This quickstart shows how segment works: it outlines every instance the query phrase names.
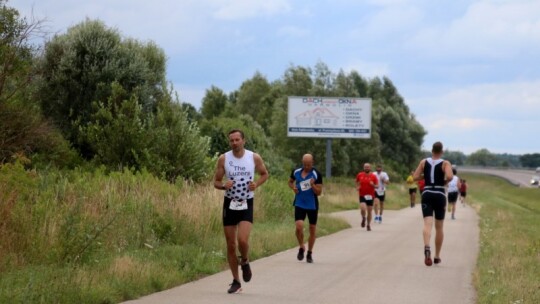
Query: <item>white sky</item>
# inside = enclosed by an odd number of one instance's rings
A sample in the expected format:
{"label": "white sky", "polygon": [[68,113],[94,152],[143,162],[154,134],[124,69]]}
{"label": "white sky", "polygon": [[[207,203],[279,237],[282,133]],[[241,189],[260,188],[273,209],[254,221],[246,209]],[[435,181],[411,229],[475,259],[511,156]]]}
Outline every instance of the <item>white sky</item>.
{"label": "white sky", "polygon": [[447,148],[468,153],[484,148],[496,153],[540,153],[540,0],[326,0],[173,0],[91,0],[10,0],[7,5],[17,8],[22,15],[48,19],[50,31],[60,33],[87,18],[103,20],[109,27],[118,29],[123,35],[145,41],[152,40],[163,48],[168,57],[168,79],[180,93],[180,99],[199,108],[206,89],[214,85],[228,92],[238,89],[242,82],[251,78],[257,70],[271,81],[279,79],[290,65],[314,67],[318,61],[325,62],[333,72],[356,70],[366,78],[387,76],[394,84],[428,134],[423,148],[429,149],[434,141],[442,141]]}

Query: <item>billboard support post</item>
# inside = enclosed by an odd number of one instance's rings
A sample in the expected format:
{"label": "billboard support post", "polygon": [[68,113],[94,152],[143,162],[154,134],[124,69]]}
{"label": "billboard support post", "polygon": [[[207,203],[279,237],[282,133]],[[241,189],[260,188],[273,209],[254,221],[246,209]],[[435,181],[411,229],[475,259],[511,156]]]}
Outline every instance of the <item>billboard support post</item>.
{"label": "billboard support post", "polygon": [[326,145],[326,178],[330,178],[331,176],[331,171],[332,153],[332,138],[327,138]]}

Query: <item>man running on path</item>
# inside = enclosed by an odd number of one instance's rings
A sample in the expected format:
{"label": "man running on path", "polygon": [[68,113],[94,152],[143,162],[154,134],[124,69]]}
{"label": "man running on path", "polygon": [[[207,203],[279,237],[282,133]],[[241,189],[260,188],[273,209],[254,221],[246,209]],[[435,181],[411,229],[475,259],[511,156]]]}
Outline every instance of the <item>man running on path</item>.
{"label": "man running on path", "polygon": [[[264,183],[268,177],[268,172],[260,155],[244,148],[245,143],[244,134],[241,130],[233,129],[228,135],[231,150],[219,156],[214,177],[214,188],[225,191],[223,206],[223,224],[227,247],[227,258],[233,277],[228,293],[236,293],[241,291],[241,284],[239,278],[237,251],[237,246],[240,252],[240,263],[243,279],[246,283],[251,280],[252,274],[249,262],[249,238],[253,220],[253,199],[255,189]],[[259,178],[255,182],[255,172],[259,174]],[[226,176],[226,183],[222,181]]]}
{"label": "man running on path", "polygon": [[384,209],[385,193],[386,187],[389,183],[389,177],[387,173],[382,170],[382,165],[378,164],[376,168],[376,175],[378,179],[378,187],[376,188],[376,192],[374,204],[375,218],[375,222],[382,223],[382,217]]}
{"label": "man running on path", "polygon": [[406,181],[408,188],[410,199],[410,206],[411,208],[415,207],[416,201],[417,185],[415,182],[413,175],[414,175],[414,171],[411,171],[410,175],[407,177]]}
{"label": "man running on path", "polygon": [[[443,150],[443,146],[441,142],[435,142],[432,148],[432,157],[421,160],[413,176],[415,180],[425,179],[425,185],[421,200],[424,223],[423,233],[424,245],[424,261],[426,266],[431,266],[434,261],[436,265],[441,262],[440,254],[444,237],[443,226],[446,209],[446,205],[445,184],[452,180],[453,176],[452,167],[449,161],[442,159]],[[430,241],[433,224],[433,216],[435,216],[435,256],[432,262],[431,256]]]}
{"label": "man running on path", "polygon": [[297,258],[299,261],[303,260],[305,251],[303,227],[307,215],[309,222],[309,230],[308,249],[306,259],[307,263],[313,263],[312,253],[316,237],[316,227],[318,216],[319,203],[318,198],[322,191],[322,186],[323,182],[321,173],[313,167],[313,156],[310,154],[305,154],[302,159],[303,167],[296,169],[292,171],[288,183],[289,187],[294,191],[295,195],[294,205],[295,207],[295,223],[296,229],[295,233],[298,241],[299,247]]}
{"label": "man running on path", "polygon": [[459,190],[461,186],[460,178],[456,175],[457,171],[454,167],[452,170],[454,175],[452,179],[448,184],[448,190],[447,196],[450,210],[451,214],[451,220],[455,220],[456,203],[457,203],[458,198],[459,194]]}
{"label": "man running on path", "polygon": [[[368,163],[364,163],[364,172],[359,172],[356,177],[356,186],[358,190],[359,194],[359,198],[361,214],[362,218],[361,227],[366,227],[366,223],[367,225],[367,231],[371,231],[371,227],[370,225],[372,217],[372,211],[374,200],[375,193],[375,189],[378,185],[378,180],[376,175],[371,172],[371,165]],[[367,224],[366,222],[366,210],[367,211]]]}

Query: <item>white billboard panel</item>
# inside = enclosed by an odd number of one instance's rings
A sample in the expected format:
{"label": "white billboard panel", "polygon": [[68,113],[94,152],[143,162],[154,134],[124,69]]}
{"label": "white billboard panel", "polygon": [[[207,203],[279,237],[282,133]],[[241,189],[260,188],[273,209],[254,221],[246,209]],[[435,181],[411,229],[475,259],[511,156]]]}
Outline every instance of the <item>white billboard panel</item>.
{"label": "white billboard panel", "polygon": [[293,96],[288,98],[288,137],[313,137],[336,138],[371,138],[371,99],[367,98],[337,97],[297,97]]}

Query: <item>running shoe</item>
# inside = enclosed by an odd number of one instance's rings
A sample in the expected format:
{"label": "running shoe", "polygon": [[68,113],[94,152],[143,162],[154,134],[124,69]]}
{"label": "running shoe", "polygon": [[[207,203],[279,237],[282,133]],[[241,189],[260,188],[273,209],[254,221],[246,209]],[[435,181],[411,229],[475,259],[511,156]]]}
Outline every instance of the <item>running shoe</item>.
{"label": "running shoe", "polygon": [[301,248],[300,247],[297,255],[297,259],[300,261],[302,261],[304,259],[304,255],[305,249]]}
{"label": "running shoe", "polygon": [[437,258],[434,258],[433,262],[435,263],[433,264],[437,264],[441,263],[441,259],[436,257]]}
{"label": "running shoe", "polygon": [[424,261],[426,266],[431,266],[433,262],[432,262],[430,249],[431,248],[427,247],[424,249],[425,261]]}
{"label": "running shoe", "polygon": [[306,257],[306,262],[309,263],[313,263],[312,254],[312,252],[308,251]]}
{"label": "running shoe", "polygon": [[234,293],[238,293],[241,292],[241,284],[237,280],[233,279],[233,281],[230,285],[230,287],[227,292],[230,294]]}
{"label": "running shoe", "polygon": [[245,263],[241,264],[242,275],[244,282],[248,282],[251,280],[252,276],[252,272],[250,268],[249,262],[247,260]]}
{"label": "running shoe", "polygon": [[367,225],[367,231],[371,231],[371,229],[370,225]]}
{"label": "running shoe", "polygon": [[366,222],[366,218],[364,216],[362,219],[361,226],[362,228],[365,227]]}
{"label": "running shoe", "polygon": [[455,220],[455,216],[453,214],[451,217],[452,220]]}
{"label": "running shoe", "polygon": [[382,222],[382,216],[379,216],[379,224],[383,223]]}

